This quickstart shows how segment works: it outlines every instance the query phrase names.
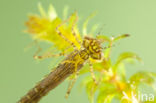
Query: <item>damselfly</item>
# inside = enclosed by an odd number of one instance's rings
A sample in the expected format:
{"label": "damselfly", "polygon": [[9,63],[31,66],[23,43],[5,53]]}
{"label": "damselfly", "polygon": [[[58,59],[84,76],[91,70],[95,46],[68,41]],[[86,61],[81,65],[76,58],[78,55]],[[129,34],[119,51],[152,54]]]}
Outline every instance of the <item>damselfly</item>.
{"label": "damselfly", "polygon": [[[75,27],[78,17],[76,13],[73,14],[73,15],[63,22],[57,18],[53,18],[53,20],[49,21],[45,19],[39,19],[35,17],[31,17],[30,20],[32,22],[28,22],[27,25],[29,28],[29,32],[34,34],[36,35],[37,34],[39,38],[46,39],[48,38],[48,40],[54,42],[54,44],[56,44],[61,43],[59,44],[64,46],[60,47],[61,48],[67,47],[58,56],[64,55],[68,54],[65,52],[70,46],[73,48],[71,52],[67,56],[57,67],[42,80],[32,89],[23,97],[17,102],[20,103],[36,103],[51,90],[53,89],[68,77],[69,75],[73,74],[74,78],[68,88],[68,90],[66,96],[67,98],[75,82],[79,71],[87,61],[90,65],[91,76],[92,76],[94,82],[97,83],[97,82],[94,75],[93,68],[92,64],[91,64],[90,60],[101,60],[103,56],[102,55],[102,49],[101,44],[106,40],[100,37],[102,36],[96,36],[95,38],[86,36],[84,36],[82,40],[81,40],[77,30],[75,30],[76,26]],[[40,59],[52,57],[55,56],[51,53],[47,55],[36,56],[38,55],[33,56],[36,57],[34,58]],[[71,27],[69,27],[64,23],[69,22],[71,23]],[[47,24],[45,27],[41,25],[41,22]],[[67,44],[65,47],[63,43]],[[42,32],[40,30],[44,29]],[[47,35],[48,33],[52,35]],[[57,35],[57,38],[53,38],[56,37]],[[31,29],[34,28],[36,29]]]}

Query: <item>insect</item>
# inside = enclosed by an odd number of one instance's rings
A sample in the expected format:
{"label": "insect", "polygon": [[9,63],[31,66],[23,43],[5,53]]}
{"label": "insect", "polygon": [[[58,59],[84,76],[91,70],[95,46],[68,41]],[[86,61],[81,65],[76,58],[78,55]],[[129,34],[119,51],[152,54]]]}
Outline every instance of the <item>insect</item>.
{"label": "insect", "polygon": [[[66,96],[67,98],[75,82],[78,75],[79,71],[87,61],[90,65],[91,76],[92,76],[94,82],[97,84],[93,70],[93,67],[90,61],[90,59],[97,60],[101,60],[102,58],[102,49],[101,45],[104,41],[102,38],[98,37],[98,36],[94,38],[86,36],[82,39],[84,40],[80,40],[74,28],[78,18],[76,14],[76,18],[73,20],[71,30],[70,30],[72,35],[74,38],[74,40],[73,41],[66,37],[61,30],[60,30],[63,25],[70,20],[70,17],[66,20],[64,22],[60,22],[53,31],[54,31],[56,35],[57,35],[61,38],[66,42],[73,48],[73,51],[67,55],[67,57],[51,72],[42,80],[33,88],[24,96],[16,103],[36,103],[51,90],[53,89],[62,82],[69,76],[72,74],[74,75],[74,78],[73,78],[71,83],[68,88]],[[38,59],[42,59],[51,57],[55,56],[51,53],[47,55],[40,55],[42,56],[35,55],[34,58]],[[66,51],[59,53],[58,56],[65,55],[66,55]],[[35,26],[38,26],[36,23]],[[69,48],[65,49],[68,50],[68,49]],[[79,45],[81,46],[76,46]]]}

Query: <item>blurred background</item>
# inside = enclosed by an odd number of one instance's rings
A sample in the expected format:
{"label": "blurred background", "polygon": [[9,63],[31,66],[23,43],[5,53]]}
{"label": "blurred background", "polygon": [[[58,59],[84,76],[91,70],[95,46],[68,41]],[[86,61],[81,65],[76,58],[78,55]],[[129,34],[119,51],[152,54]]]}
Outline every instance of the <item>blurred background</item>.
{"label": "blurred background", "polygon": [[[62,17],[63,10],[65,6],[69,6],[69,14],[73,13],[76,10],[79,16],[79,27],[81,31],[83,21],[93,12],[96,10],[97,14],[89,23],[88,29],[90,28],[95,24],[99,24],[99,28],[103,28],[101,33],[105,35],[111,36],[115,36],[126,33],[131,34],[131,37],[120,41],[113,49],[112,59],[116,59],[120,52],[127,51],[131,51],[136,53],[144,60],[144,64],[138,63],[134,65],[127,65],[127,79],[133,74],[138,71],[144,70],[147,71],[156,72],[156,65],[155,61],[156,57],[156,46],[155,48],[156,40],[156,1],[154,0],[41,0],[43,1],[37,0],[0,0],[0,103],[14,103],[19,100],[21,96],[25,95],[27,91],[33,87],[37,82],[41,80],[44,75],[48,74],[53,67],[49,66],[51,62],[56,63],[58,61],[54,59],[37,62],[33,59],[33,55],[37,49],[35,47],[24,53],[24,48],[32,41],[31,37],[27,34],[23,32],[26,28],[24,24],[25,21],[28,20],[28,14],[32,13],[39,14],[37,6],[40,1],[44,8],[48,9],[49,4],[53,4],[59,16]],[[77,81],[68,99],[64,99],[68,85],[68,81],[64,82],[52,91],[46,96],[42,99],[40,103],[90,103],[84,89],[81,89],[79,83],[84,78],[80,77]]]}

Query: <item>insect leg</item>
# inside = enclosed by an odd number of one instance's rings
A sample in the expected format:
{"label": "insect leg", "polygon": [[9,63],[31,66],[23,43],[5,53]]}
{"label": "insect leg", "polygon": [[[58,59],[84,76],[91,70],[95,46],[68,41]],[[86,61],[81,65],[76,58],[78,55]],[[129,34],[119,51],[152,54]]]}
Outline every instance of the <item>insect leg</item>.
{"label": "insect leg", "polygon": [[90,71],[91,75],[93,80],[95,84],[99,84],[98,83],[95,76],[92,63],[90,62],[89,61]]}
{"label": "insect leg", "polygon": [[68,98],[69,94],[70,94],[71,90],[73,87],[75,83],[79,73],[78,71],[75,71],[75,75],[74,73],[75,76],[71,81],[69,84],[68,89],[66,93],[65,98]]}
{"label": "insect leg", "polygon": [[39,45],[37,41],[35,41],[35,46],[37,47],[37,51],[35,53],[33,57],[34,57],[34,59],[40,58],[38,57],[40,56],[36,56],[42,51],[42,49]]}
{"label": "insect leg", "polygon": [[25,49],[26,50],[33,46],[33,45],[37,47],[37,51],[35,53],[33,57],[34,57],[41,52],[42,49],[39,45],[37,40],[34,40],[33,42],[28,45]]}
{"label": "insect leg", "polygon": [[30,49],[31,47],[32,49],[32,46],[36,45],[37,41],[38,40],[35,40],[33,41],[27,45],[24,49],[26,51]]}
{"label": "insect leg", "polygon": [[[73,73],[74,77],[69,84],[66,95],[65,94],[65,98],[68,98],[69,94],[70,94],[71,90],[73,87],[75,83],[78,76],[79,72],[77,69],[78,63],[80,61],[68,60],[64,60],[66,61],[62,62],[63,64],[66,63],[72,63],[74,66],[74,72]],[[74,51],[77,52],[79,51]],[[79,55],[78,54],[78,56],[79,56]],[[78,60],[79,60],[79,59],[78,58]]]}
{"label": "insect leg", "polygon": [[69,48],[65,49],[65,51],[60,52],[62,53],[56,54],[52,54],[52,52],[49,52],[39,56],[38,54],[40,53],[42,49],[41,48],[37,43],[36,45],[38,49],[34,55],[34,57],[33,55],[34,59],[44,59],[54,57],[64,56],[67,55],[66,52],[68,49]]}
{"label": "insect leg", "polygon": [[72,25],[72,33],[78,43],[81,45],[81,42],[78,37],[75,30],[74,29],[75,26],[77,21],[78,21],[78,17],[76,12],[76,17]]}
{"label": "insect leg", "polygon": [[75,44],[72,42],[67,38],[63,35],[59,29],[62,25],[68,21],[69,21],[70,17],[69,18],[60,24],[56,27],[56,32],[66,41],[75,48],[76,48]]}
{"label": "insect leg", "polygon": [[46,54],[40,56],[34,55],[34,59],[44,59],[53,57],[64,56],[65,55],[64,52],[57,54],[51,54],[50,52]]}
{"label": "insect leg", "polygon": [[[42,56],[38,56],[38,55],[42,50],[42,49],[39,45],[37,40],[36,40],[34,41],[30,44],[28,45],[26,49],[29,48],[31,47],[29,46],[35,45],[37,47],[37,51],[35,53],[33,57],[35,58],[33,59],[42,59],[47,58],[52,56],[49,54],[47,56],[47,54]],[[53,56],[57,56],[62,54],[57,54],[59,55],[53,55]]]}

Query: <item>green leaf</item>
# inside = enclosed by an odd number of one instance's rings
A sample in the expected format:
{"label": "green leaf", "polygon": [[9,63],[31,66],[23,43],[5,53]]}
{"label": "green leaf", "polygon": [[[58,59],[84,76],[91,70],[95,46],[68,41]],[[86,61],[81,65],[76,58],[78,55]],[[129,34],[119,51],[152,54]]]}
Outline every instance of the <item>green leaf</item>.
{"label": "green leaf", "polygon": [[94,17],[96,14],[96,12],[93,12],[85,21],[83,24],[83,30],[82,31],[84,36],[86,36],[88,34],[87,30],[87,26],[90,19]]}
{"label": "green leaf", "polygon": [[[137,86],[140,85],[142,83],[148,84],[148,85],[153,86],[153,85],[156,85],[155,83],[156,83],[156,73],[152,73],[152,72],[139,72],[133,75],[133,76],[131,76],[130,81],[132,83]],[[154,87],[156,87],[154,86]],[[154,89],[155,89],[155,88]]]}
{"label": "green leaf", "polygon": [[142,103],[156,103],[156,99],[155,98],[153,102],[152,100],[150,101],[145,101]]}
{"label": "green leaf", "polygon": [[40,2],[38,4],[38,8],[42,17],[46,18],[47,16],[47,15]]}
{"label": "green leaf", "polygon": [[79,73],[80,75],[90,72],[90,69],[88,68],[90,68],[88,64],[85,65],[81,68],[83,69],[80,69]]}
{"label": "green leaf", "polygon": [[[151,72],[147,72],[145,71],[143,72],[139,72],[135,74],[132,76],[131,76],[130,80],[130,84],[134,85],[133,86],[133,87],[138,88],[138,87],[143,85],[146,84],[151,87],[154,88],[152,89],[156,91],[156,73]],[[146,103],[156,103],[154,101],[150,102],[152,101],[148,102],[143,102]]]}
{"label": "green leaf", "polygon": [[[117,75],[120,76],[120,79],[125,81],[126,79],[125,67],[124,63],[120,63],[118,66],[117,71]],[[115,69],[114,68],[114,70],[115,70]]]}
{"label": "green leaf", "polygon": [[91,29],[91,30],[89,34],[94,34],[94,33],[97,29],[99,25],[98,24],[94,24]]}
{"label": "green leaf", "polygon": [[100,92],[97,98],[97,103],[111,103],[112,99],[113,99],[114,95],[113,93],[109,93],[109,91],[107,90],[105,91],[100,91]]}
{"label": "green leaf", "polygon": [[51,21],[52,21],[57,17],[57,13],[56,13],[55,9],[52,4],[49,5],[48,16]]}
{"label": "green leaf", "polygon": [[118,36],[113,39],[113,41],[118,41],[118,40],[126,38],[130,36],[129,34],[124,34],[119,36]]}
{"label": "green leaf", "polygon": [[88,95],[89,99],[91,102],[92,103],[93,103],[94,99],[94,95],[97,89],[97,86],[92,79],[91,80],[87,82],[86,87],[86,91]]}
{"label": "green leaf", "polygon": [[141,58],[136,54],[131,52],[123,52],[125,53],[121,53],[118,58],[115,65],[116,67],[121,63],[127,59],[135,59],[141,62],[142,62]]}
{"label": "green leaf", "polygon": [[69,7],[67,6],[65,6],[63,12],[63,17],[65,21],[67,19]]}
{"label": "green leaf", "polygon": [[100,63],[98,64],[102,64],[98,66],[102,66],[100,67],[104,70],[109,70],[111,67],[111,60],[109,59],[105,59]]}
{"label": "green leaf", "polygon": [[103,35],[99,34],[101,35],[97,35],[97,39],[99,39],[103,42],[109,42],[110,44],[111,40],[108,36]]}

